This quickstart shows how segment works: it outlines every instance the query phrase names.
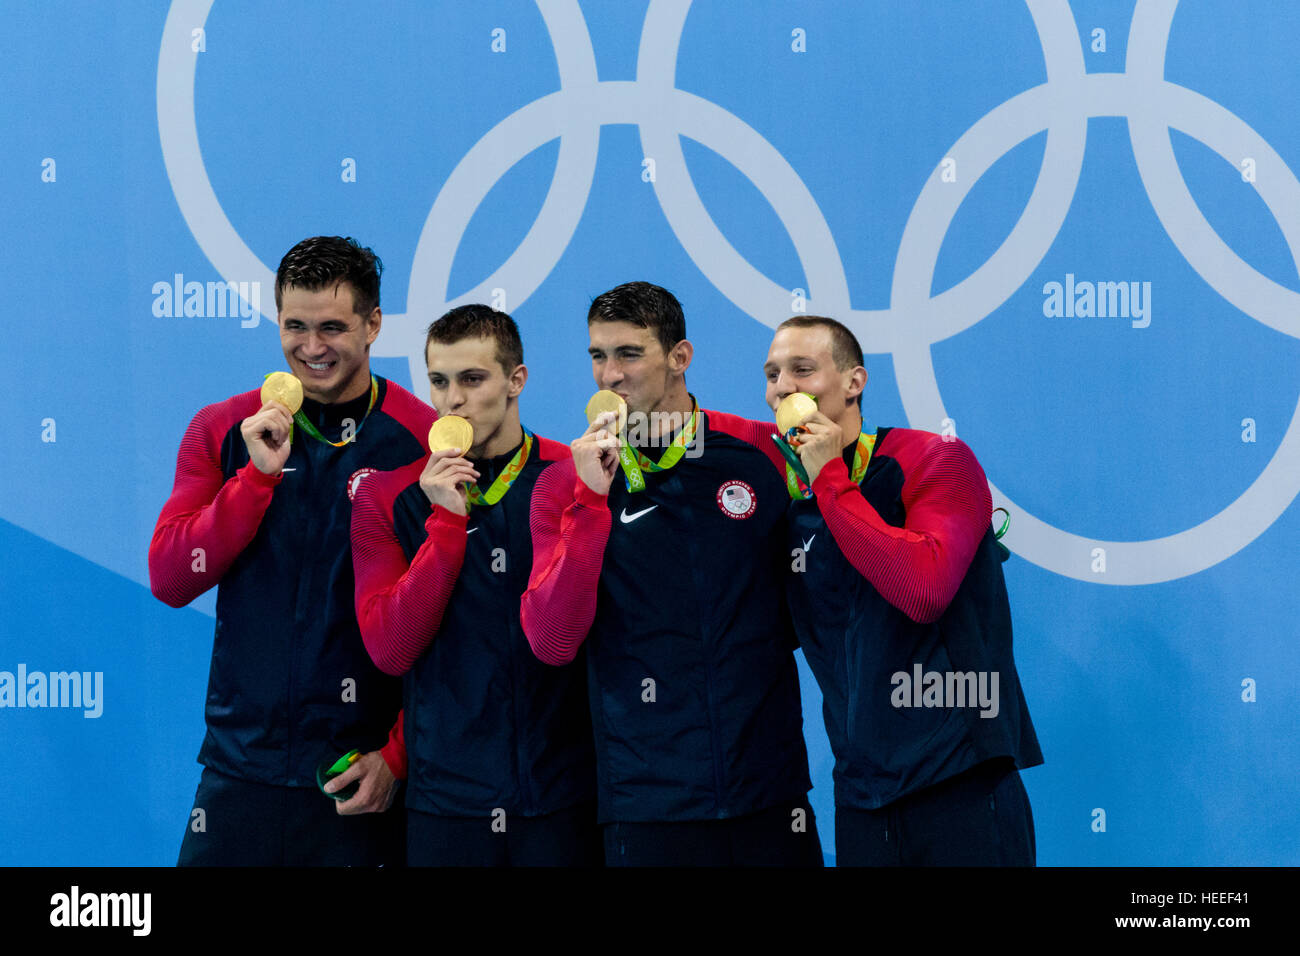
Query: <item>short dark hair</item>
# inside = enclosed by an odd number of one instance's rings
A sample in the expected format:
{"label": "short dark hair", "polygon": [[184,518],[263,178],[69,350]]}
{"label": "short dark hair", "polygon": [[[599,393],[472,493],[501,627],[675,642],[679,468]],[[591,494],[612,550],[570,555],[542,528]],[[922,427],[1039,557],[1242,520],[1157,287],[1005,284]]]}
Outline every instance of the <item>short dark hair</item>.
{"label": "short dark hair", "polygon": [[290,287],[313,291],[327,288],[346,280],[353,288],[353,311],[367,319],[380,302],[380,277],[383,262],[367,247],[362,247],[353,238],[317,236],[300,241],[282,258],[276,274],[275,297],[277,311],[281,308],[283,290]]}
{"label": "short dark hair", "polygon": [[429,325],[427,333],[425,350],[432,343],[451,344],[466,338],[492,338],[496,342],[495,358],[508,376],[518,365],[523,364],[523,349],[521,337],[516,323],[510,315],[483,304],[467,304],[452,309]]}
{"label": "short dark hair", "polygon": [[[829,330],[831,339],[831,354],[837,370],[844,371],[864,365],[864,356],[861,346],[852,331],[838,321],[828,317],[813,315],[792,316],[777,327],[777,332],[785,328],[811,328],[822,327]],[[860,410],[862,403],[861,392],[856,400]]]}
{"label": "short dark hair", "polygon": [[620,285],[596,297],[589,308],[587,320],[589,326],[594,322],[623,321],[651,330],[666,353],[686,337],[685,321],[681,305],[671,292],[661,287],[642,281],[635,281]]}

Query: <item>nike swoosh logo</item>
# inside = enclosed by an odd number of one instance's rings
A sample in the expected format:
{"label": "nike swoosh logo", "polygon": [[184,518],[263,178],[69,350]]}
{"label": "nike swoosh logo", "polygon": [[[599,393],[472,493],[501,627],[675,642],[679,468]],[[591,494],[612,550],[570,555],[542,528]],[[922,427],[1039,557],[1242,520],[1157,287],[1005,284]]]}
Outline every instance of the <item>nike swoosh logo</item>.
{"label": "nike swoosh logo", "polygon": [[811,547],[811,543],[815,540],[815,534],[811,537],[803,542],[803,549],[805,553],[809,551]]}
{"label": "nike swoosh logo", "polygon": [[656,509],[658,505],[653,505],[633,514],[629,515],[624,507],[620,517],[621,522],[625,524],[631,523],[640,517]]}
{"label": "nike swoosh logo", "polygon": [[295,471],[298,469],[294,468],[282,468],[282,472],[288,472]]}
{"label": "nike swoosh logo", "polygon": [[480,528],[476,526],[476,527],[468,529],[466,533],[467,536],[476,532]]}

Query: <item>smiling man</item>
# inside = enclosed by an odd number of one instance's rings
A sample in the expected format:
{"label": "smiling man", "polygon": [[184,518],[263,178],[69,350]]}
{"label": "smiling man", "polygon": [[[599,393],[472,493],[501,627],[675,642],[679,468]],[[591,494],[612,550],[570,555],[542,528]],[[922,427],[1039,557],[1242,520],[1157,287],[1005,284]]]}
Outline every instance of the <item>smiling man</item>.
{"label": "smiling man", "polygon": [[352,520],[357,612],[366,646],[381,670],[407,678],[404,731],[409,763],[407,782],[407,863],[412,866],[566,866],[599,864],[600,846],[595,820],[595,780],[583,661],[559,668],[547,667],[532,656],[520,625],[519,603],[532,563],[528,502],[535,482],[553,463],[570,457],[568,448],[523,428],[518,401],[528,377],[517,325],[507,314],[476,304],[455,308],[429,326],[426,349],[431,401],[440,414],[464,417],[473,428],[472,448],[443,448],[401,469],[373,476],[360,487]]}
{"label": "smiling man", "polygon": [[588,312],[589,349],[596,386],[618,393],[627,402],[629,447],[620,447],[613,412],[604,413],[571,446],[571,456],[539,478],[532,502],[533,572],[521,606],[525,634],[539,659],[563,666],[585,647],[597,760],[599,809],[607,866],[718,865],[821,866],[822,857],[813,814],[805,796],[810,788],[791,626],[784,599],[785,492],[769,425],[698,407],[684,380],[693,355],[680,304],[667,289],[634,281],[597,296]]}
{"label": "smiling man", "polygon": [[860,406],[867,377],[860,346],[850,330],[831,318],[801,315],[779,325],[765,362],[766,399],[771,408],[796,391],[814,396],[818,409],[807,421],[797,449],[808,482],[788,470],[790,505],[788,551],[795,556],[788,579],[791,609],[806,658],[823,691],[825,723],[835,762],[837,865],[1034,865],[1035,847],[1031,809],[1018,770],[1043,762],[1014,664],[1009,603],[992,523],[988,481],[968,446],[959,440],[909,428],[864,429]]}
{"label": "smiling man", "polygon": [[[380,331],[379,259],[351,239],[318,236],[297,244],[280,262],[275,288],[282,351],[290,369],[302,382],[304,400],[297,414],[254,389],[198,411],[181,442],[173,491],[161,512],[148,553],[153,594],[173,607],[181,607],[218,585],[215,631],[206,708],[207,732],[198,758],[204,768],[180,852],[180,865],[376,865],[402,862],[402,818],[396,813],[367,813],[388,808],[404,758],[397,738],[385,743],[401,704],[401,683],[377,670],[365,652],[352,606],[353,576],[349,537],[352,497],[369,472],[398,467],[424,455],[434,411],[400,387],[370,373],[369,348]],[[317,790],[316,769],[354,749],[364,752],[337,782],[360,784],[356,795],[337,805]]]}

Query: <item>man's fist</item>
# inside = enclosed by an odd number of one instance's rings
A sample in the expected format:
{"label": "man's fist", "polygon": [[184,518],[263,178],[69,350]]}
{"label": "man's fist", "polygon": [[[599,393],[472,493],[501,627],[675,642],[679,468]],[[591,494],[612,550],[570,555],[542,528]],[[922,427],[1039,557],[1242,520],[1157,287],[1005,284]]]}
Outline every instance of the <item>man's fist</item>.
{"label": "man's fist", "polygon": [[797,451],[808,475],[810,485],[815,481],[822,468],[831,461],[840,456],[843,446],[843,434],[841,428],[820,412],[815,412],[805,420],[802,426],[803,432],[798,441]]}
{"label": "man's fist", "polygon": [[292,418],[286,406],[277,401],[267,400],[257,413],[245,419],[241,424],[241,432],[251,460],[257,469],[266,475],[276,475],[281,472],[289,456]]}
{"label": "man's fist", "polygon": [[354,781],[359,781],[359,789],[349,800],[336,802],[336,811],[343,816],[371,812],[384,812],[391,806],[397,785],[397,779],[392,773],[380,751],[372,751],[358,757],[346,771],[329,781],[323,788],[327,793],[334,793],[344,788]]}
{"label": "man's fist", "polygon": [[479,474],[469,461],[461,456],[463,449],[450,448],[432,452],[420,478],[420,485],[431,505],[440,506],[455,514],[464,516],[468,514],[466,483],[478,482]]}
{"label": "man's fist", "polygon": [[583,434],[571,443],[571,449],[578,477],[593,491],[601,495],[607,495],[615,473],[619,466],[619,440],[611,430],[617,426],[617,412],[610,411],[598,415]]}

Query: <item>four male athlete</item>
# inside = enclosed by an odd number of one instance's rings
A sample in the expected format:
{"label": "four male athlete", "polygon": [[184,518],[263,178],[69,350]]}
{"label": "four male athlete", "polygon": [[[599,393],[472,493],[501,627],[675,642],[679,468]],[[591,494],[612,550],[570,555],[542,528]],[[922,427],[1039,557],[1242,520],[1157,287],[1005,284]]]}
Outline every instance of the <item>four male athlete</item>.
{"label": "four male athlete", "polygon": [[[203,774],[195,806],[208,814],[207,832],[187,829],[181,863],[380,863],[400,860],[401,811],[384,812],[405,775],[405,857],[411,865],[588,865],[612,865],[820,865],[793,649],[800,643],[824,694],[827,731],[835,757],[836,847],[840,865],[1034,864],[1033,822],[1017,770],[1042,762],[1012,659],[1010,618],[983,472],[964,443],[909,429],[862,429],[863,357],[850,331],[830,318],[792,318],[776,332],[765,368],[769,406],[802,391],[818,402],[796,433],[699,406],[684,380],[693,356],[680,304],[665,288],[633,281],[596,297],[587,315],[594,382],[626,402],[626,425],[606,411],[566,448],[523,427],[517,402],[527,379],[518,329],[508,316],[480,304],[456,308],[430,326],[426,342],[431,401],[438,415],[463,417],[472,429],[471,448],[430,446],[423,437],[436,414],[396,386],[370,375],[366,357],[379,325],[377,268],[372,301],[352,272],[292,266],[300,246],[349,242],[304,241],[282,263],[276,290],[285,355],[307,393],[292,442],[289,410],[252,392],[200,411],[183,441],[176,485],[149,550],[155,594],[178,607],[220,582]],[[352,748],[365,752],[327,791],[359,781],[362,790],[334,813],[310,774],[320,760]],[[194,550],[207,550],[204,571],[187,571]],[[797,468],[780,453],[773,436],[789,439]]]}

